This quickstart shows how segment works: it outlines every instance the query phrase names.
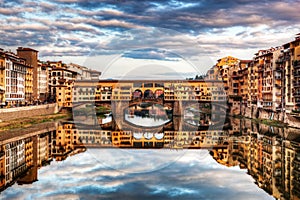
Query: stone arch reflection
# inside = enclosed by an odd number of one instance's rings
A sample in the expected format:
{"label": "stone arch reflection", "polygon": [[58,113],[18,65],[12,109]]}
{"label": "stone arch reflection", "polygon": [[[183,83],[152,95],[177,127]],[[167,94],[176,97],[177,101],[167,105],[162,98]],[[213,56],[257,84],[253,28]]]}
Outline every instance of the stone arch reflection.
{"label": "stone arch reflection", "polygon": [[169,108],[159,104],[147,102],[143,102],[139,104],[135,104],[130,106],[124,110],[124,116],[125,122],[129,123],[131,125],[141,127],[155,127],[162,126],[166,124],[172,120],[172,112]]}

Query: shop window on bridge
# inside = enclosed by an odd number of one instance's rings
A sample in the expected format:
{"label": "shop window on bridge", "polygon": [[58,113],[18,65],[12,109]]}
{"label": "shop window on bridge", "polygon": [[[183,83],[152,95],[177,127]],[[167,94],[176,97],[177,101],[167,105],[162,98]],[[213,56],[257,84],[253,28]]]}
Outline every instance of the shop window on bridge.
{"label": "shop window on bridge", "polygon": [[139,88],[143,87],[142,86],[142,83],[138,82],[134,83],[133,82],[133,86]]}
{"label": "shop window on bridge", "polygon": [[119,88],[122,90],[130,90],[132,88],[129,86],[123,86]]}
{"label": "shop window on bridge", "polygon": [[153,87],[153,83],[144,83],[144,87]]}
{"label": "shop window on bridge", "polygon": [[162,83],[155,83],[155,87],[164,87],[164,84]]}

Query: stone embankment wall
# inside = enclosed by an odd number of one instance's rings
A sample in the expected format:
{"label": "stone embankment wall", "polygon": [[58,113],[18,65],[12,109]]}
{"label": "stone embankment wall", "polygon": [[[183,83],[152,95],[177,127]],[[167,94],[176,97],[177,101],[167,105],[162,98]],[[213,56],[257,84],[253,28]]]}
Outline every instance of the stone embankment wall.
{"label": "stone embankment wall", "polygon": [[257,119],[263,119],[274,120],[279,121],[285,123],[289,126],[291,127],[300,128],[300,118],[298,118],[291,116],[291,115],[284,112],[274,112],[265,110],[261,108],[259,108],[255,105],[247,106],[243,105],[239,105],[238,103],[234,104],[230,107],[230,114],[233,115],[240,115],[244,116],[248,118]]}
{"label": "stone embankment wall", "polygon": [[300,119],[298,118],[296,118],[288,114],[287,113],[284,119],[284,123],[285,123],[292,127],[299,128],[300,128]]}
{"label": "stone embankment wall", "polygon": [[20,107],[14,108],[0,109],[0,121],[8,121],[16,119],[28,118],[36,116],[43,115],[53,114],[58,112],[58,109],[57,104],[49,104],[45,105],[40,105],[34,106]]}

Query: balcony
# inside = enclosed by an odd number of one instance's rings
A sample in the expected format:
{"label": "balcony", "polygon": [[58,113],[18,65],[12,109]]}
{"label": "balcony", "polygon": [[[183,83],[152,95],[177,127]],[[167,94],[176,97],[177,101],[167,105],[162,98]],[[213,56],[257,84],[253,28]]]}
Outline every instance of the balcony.
{"label": "balcony", "polygon": [[294,95],[293,93],[294,97],[300,97],[300,93],[294,93]]}

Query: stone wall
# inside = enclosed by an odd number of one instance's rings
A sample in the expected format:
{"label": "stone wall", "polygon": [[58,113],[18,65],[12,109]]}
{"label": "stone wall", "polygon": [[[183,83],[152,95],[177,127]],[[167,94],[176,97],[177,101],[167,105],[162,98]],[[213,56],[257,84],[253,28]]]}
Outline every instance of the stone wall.
{"label": "stone wall", "polygon": [[28,118],[36,116],[43,115],[53,114],[58,112],[58,108],[56,104],[49,104],[45,105],[40,105],[34,106],[20,107],[14,108],[0,109],[0,121],[8,121],[16,119]]}
{"label": "stone wall", "polygon": [[[255,119],[257,118],[261,119],[265,119],[279,121],[285,123],[289,126],[291,127],[300,128],[300,117],[298,117],[298,118],[284,112],[278,112],[268,111],[261,108],[257,108],[257,106],[255,105],[248,106],[242,105],[241,108],[241,115],[246,117]],[[232,115],[233,111],[237,112],[236,111],[236,107],[231,107],[230,110]]]}
{"label": "stone wall", "polygon": [[246,117],[249,118],[257,118],[259,115],[259,110],[256,105],[246,106],[243,104],[241,107],[241,115]]}
{"label": "stone wall", "polygon": [[300,119],[292,116],[288,114],[285,114],[284,121],[285,124],[286,122],[289,126],[297,128],[300,128]]}

